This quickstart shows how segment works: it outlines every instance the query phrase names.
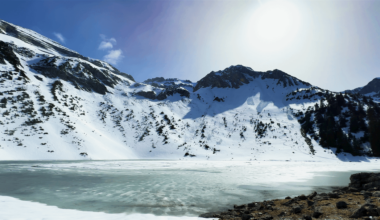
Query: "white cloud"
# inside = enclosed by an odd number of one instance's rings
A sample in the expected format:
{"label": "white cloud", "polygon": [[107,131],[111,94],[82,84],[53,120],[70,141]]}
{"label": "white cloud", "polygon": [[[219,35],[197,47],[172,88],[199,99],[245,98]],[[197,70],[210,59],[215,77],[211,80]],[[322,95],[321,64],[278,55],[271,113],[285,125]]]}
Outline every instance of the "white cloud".
{"label": "white cloud", "polygon": [[118,50],[110,50],[107,55],[104,56],[104,60],[109,63],[115,65],[120,61],[123,57],[122,52],[119,48]]}
{"label": "white cloud", "polygon": [[99,50],[112,49],[113,47],[112,43],[104,41],[102,41],[99,46],[98,48]]}
{"label": "white cloud", "polygon": [[108,54],[104,56],[103,60],[111,64],[116,65],[124,56],[121,54],[123,53],[122,50],[118,49],[112,50],[116,44],[117,42],[115,38],[107,38],[104,34],[100,34],[100,38],[103,39],[98,48],[100,50],[107,50],[107,52]]}
{"label": "white cloud", "polygon": [[114,38],[110,38],[109,41],[110,42],[115,45],[116,45],[116,39]]}
{"label": "white cloud", "polygon": [[65,43],[65,39],[61,33],[57,33],[55,32],[53,33],[60,42]]}
{"label": "white cloud", "polygon": [[106,36],[102,34],[100,34],[100,36],[102,40],[102,41],[99,46],[98,49],[101,50],[112,49],[116,44],[117,43],[115,38],[106,38]]}

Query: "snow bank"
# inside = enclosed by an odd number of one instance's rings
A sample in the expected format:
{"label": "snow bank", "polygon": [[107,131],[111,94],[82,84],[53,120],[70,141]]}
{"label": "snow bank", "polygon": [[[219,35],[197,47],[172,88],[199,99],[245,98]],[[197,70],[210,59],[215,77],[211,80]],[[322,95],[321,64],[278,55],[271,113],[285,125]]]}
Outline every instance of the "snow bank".
{"label": "snow bank", "polygon": [[64,209],[60,209],[56,207],[43,204],[35,202],[24,201],[10,197],[6,196],[0,196],[0,220],[21,220],[25,219],[30,220],[59,220],[74,219],[79,220],[83,219],[100,220],[117,220],[121,219],[126,220],[148,220],[152,219],[157,220],[200,220],[205,218],[191,217],[185,217],[163,216],[157,216],[150,214],[110,214],[99,212],[90,212],[74,210]]}

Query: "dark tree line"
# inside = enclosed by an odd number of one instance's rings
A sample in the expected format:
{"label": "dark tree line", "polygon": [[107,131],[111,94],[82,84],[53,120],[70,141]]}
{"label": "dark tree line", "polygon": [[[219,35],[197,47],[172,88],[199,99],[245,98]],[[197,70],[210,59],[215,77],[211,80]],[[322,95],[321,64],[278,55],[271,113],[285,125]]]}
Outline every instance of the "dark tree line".
{"label": "dark tree line", "polygon": [[[299,120],[302,126],[303,131],[311,136],[314,140],[319,141],[320,145],[327,148],[329,147],[333,147],[337,148],[337,153],[346,152],[356,155],[361,154],[362,149],[361,145],[364,143],[369,142],[372,148],[373,156],[380,156],[380,107],[378,103],[373,102],[372,98],[366,97],[359,94],[346,94],[326,92],[323,97],[313,108],[309,108]],[[358,132],[363,132],[364,134],[361,138],[356,138],[354,134]],[[348,132],[342,131],[348,126]],[[319,134],[314,131],[317,129],[319,130]],[[368,124],[367,126],[366,120],[368,120]]]}

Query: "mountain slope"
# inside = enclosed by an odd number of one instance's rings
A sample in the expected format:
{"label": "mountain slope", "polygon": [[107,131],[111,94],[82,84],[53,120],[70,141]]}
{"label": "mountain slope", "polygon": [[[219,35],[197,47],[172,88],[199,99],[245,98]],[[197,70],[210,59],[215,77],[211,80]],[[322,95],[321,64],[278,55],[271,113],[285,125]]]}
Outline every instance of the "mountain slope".
{"label": "mountain slope", "polygon": [[[220,160],[346,160],[345,154],[335,155],[336,149],[343,151],[338,147],[330,148],[321,140],[314,137],[301,114],[308,115],[308,111],[327,96],[325,90],[320,89],[278,70],[258,72],[242,65],[232,66],[220,71],[210,73],[196,83],[187,80],[156,78],[147,80],[141,83],[135,82],[132,76],[121,72],[106,62],[84,57],[34,32],[0,20],[0,133],[3,134],[0,143],[0,159],[127,159],[150,158]],[[366,146],[354,153],[371,155],[373,150],[365,139],[354,144]],[[332,98],[339,93],[328,93]],[[376,103],[367,106],[377,107]],[[357,99],[358,104],[365,101]]]}
{"label": "mountain slope", "polygon": [[357,93],[368,96],[372,96],[371,97],[376,99],[376,100],[380,98],[380,78],[375,78],[366,85],[362,87],[357,88],[352,90],[347,90],[344,92],[351,93]]}

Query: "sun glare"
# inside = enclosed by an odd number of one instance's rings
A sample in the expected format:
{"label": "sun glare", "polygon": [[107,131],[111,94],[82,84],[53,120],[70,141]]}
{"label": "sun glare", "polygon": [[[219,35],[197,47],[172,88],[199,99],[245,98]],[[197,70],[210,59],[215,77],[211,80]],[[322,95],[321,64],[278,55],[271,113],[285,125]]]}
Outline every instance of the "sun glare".
{"label": "sun glare", "polygon": [[255,45],[255,47],[265,51],[271,51],[283,48],[291,43],[297,34],[300,23],[300,16],[298,11],[295,5],[290,2],[283,0],[272,0],[260,5],[261,6],[254,11],[248,26],[248,32],[249,41]]}

